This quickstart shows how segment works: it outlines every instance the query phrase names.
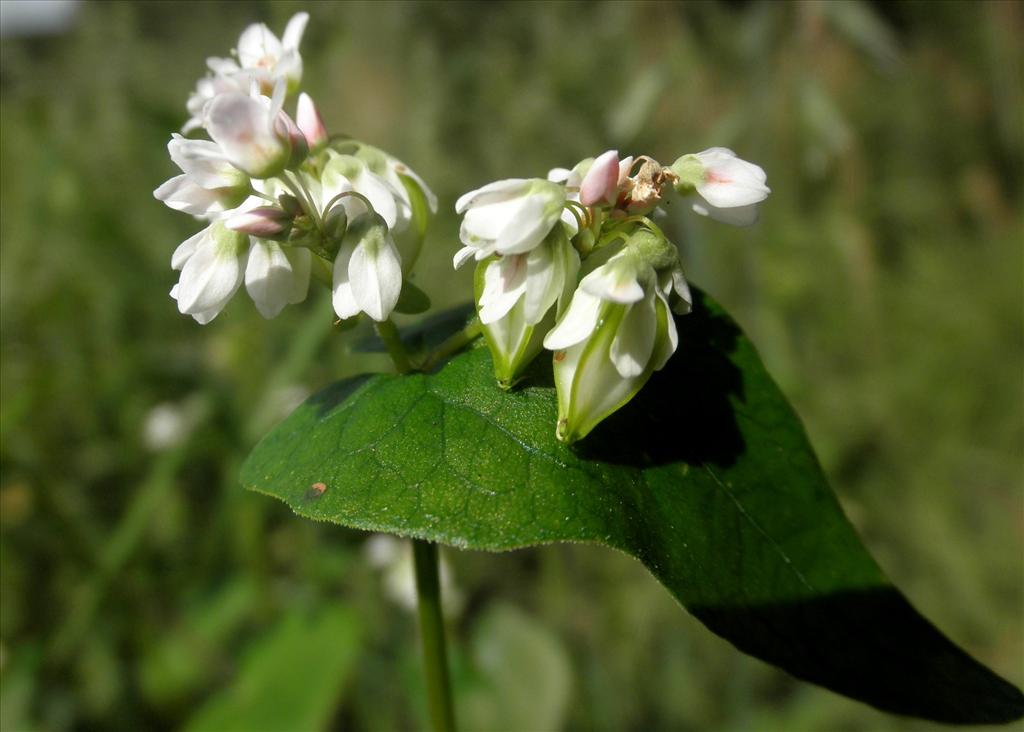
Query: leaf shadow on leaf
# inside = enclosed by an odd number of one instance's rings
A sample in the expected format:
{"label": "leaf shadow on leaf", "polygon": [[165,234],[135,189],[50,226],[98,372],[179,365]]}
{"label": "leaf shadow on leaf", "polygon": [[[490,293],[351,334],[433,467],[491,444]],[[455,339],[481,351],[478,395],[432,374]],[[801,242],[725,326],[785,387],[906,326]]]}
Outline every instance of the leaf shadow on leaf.
{"label": "leaf shadow on leaf", "polygon": [[1018,719],[1024,712],[1024,698],[1019,690],[970,657],[919,614],[899,591],[889,585],[859,590],[847,590],[807,599],[760,606],[691,606],[689,610],[714,632],[730,640],[740,650],[782,667],[795,676],[890,712],[955,724],[1004,723]]}
{"label": "leaf shadow on leaf", "polygon": [[680,462],[696,465],[707,463],[722,467],[733,465],[746,448],[735,414],[735,401],[744,402],[742,374],[729,357],[737,347],[740,331],[731,319],[708,308],[702,296],[697,296],[691,313],[676,319],[679,336],[679,347],[664,369],[654,374],[649,382],[630,403],[606,420],[575,448],[579,457],[641,468]]}

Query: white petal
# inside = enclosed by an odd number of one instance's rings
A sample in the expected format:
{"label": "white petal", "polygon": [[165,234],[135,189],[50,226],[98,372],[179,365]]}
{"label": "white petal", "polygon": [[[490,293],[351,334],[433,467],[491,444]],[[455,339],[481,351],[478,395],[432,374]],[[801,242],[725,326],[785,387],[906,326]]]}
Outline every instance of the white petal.
{"label": "white petal", "polygon": [[287,50],[297,49],[300,43],[309,19],[309,14],[305,12],[299,12],[292,16],[287,25],[283,34],[281,41],[282,49]]}
{"label": "white petal", "polygon": [[245,274],[245,287],[263,318],[275,318],[287,303],[291,292],[293,274],[291,263],[278,243],[266,241],[255,240],[250,252]]}
{"label": "white petal", "polygon": [[732,225],[742,227],[750,226],[757,222],[759,215],[757,204],[727,208],[719,208],[711,205],[705,200],[699,198],[692,203],[692,207],[695,212],[703,216],[707,216],[718,221]]}
{"label": "white petal", "polygon": [[524,192],[531,182],[529,179],[506,179],[496,181],[462,195],[456,202],[456,214],[462,214],[471,206],[480,205],[506,199]]}
{"label": "white petal", "polygon": [[460,268],[468,261],[473,258],[477,250],[469,246],[465,246],[456,253],[453,258],[453,266],[456,270]]}
{"label": "white petal", "polygon": [[525,253],[537,246],[546,237],[561,215],[561,209],[557,210],[554,216],[548,215],[549,201],[543,196],[528,196],[523,201],[517,214],[502,231],[496,242],[496,252],[503,254]]}
{"label": "white petal", "polygon": [[312,262],[312,253],[306,248],[287,248],[285,253],[291,263],[292,273],[292,280],[288,295],[288,303],[293,304],[303,302],[307,296],[310,282]]}
{"label": "white petal", "polygon": [[[197,245],[207,233],[208,229],[203,229],[180,244],[175,250],[172,256],[171,265],[173,270],[180,271],[194,252]],[[176,300],[176,295],[172,295]]]}
{"label": "white petal", "polygon": [[580,284],[580,288],[591,295],[614,302],[626,304],[640,301],[644,296],[644,291],[637,279],[635,271],[625,261],[613,258],[583,278]]}
{"label": "white petal", "polygon": [[556,258],[556,252],[552,243],[548,241],[535,248],[526,255],[517,255],[526,258],[526,268],[524,314],[526,320],[530,325],[539,323],[561,293],[564,273],[561,266],[560,257]]}
{"label": "white petal", "polygon": [[[365,196],[371,203],[375,212],[382,217],[390,229],[395,229],[398,218],[398,210],[395,198],[395,193],[387,183],[379,176],[371,172],[366,167],[354,181],[355,190]],[[365,206],[360,206],[361,210],[365,210]],[[350,212],[350,219],[354,217]]]}
{"label": "white petal", "polygon": [[172,160],[183,172],[187,174],[198,184],[206,188],[230,187],[244,182],[244,176],[227,162],[219,146],[209,140],[191,140],[174,133],[168,145],[168,151]]}
{"label": "white petal", "polygon": [[355,247],[348,268],[352,292],[361,310],[378,322],[385,320],[393,310],[400,294],[402,283],[401,263],[394,243],[389,233],[382,243],[371,237],[365,238]]}
{"label": "white petal", "polygon": [[243,31],[239,39],[237,49],[238,58],[242,67],[247,69],[272,67],[282,52],[281,41],[262,23],[257,23],[249,26]]}
{"label": "white petal", "polygon": [[487,264],[484,276],[484,288],[479,300],[479,316],[482,324],[490,324],[504,317],[522,296],[526,289],[527,281],[527,257],[523,255],[510,255],[495,260]]}
{"label": "white petal", "polygon": [[578,220],[566,207],[562,212],[560,219],[566,230],[567,234],[570,238],[575,237],[579,230]]}
{"label": "white petal", "polygon": [[546,336],[544,340],[544,347],[550,350],[560,350],[565,349],[588,338],[597,326],[601,311],[602,302],[600,298],[595,297],[585,292],[581,289],[577,289],[566,312],[556,325]]}
{"label": "white petal", "polygon": [[651,361],[652,370],[656,371],[662,369],[678,347],[678,335],[676,325],[666,299],[659,294],[656,303],[659,331]]}
{"label": "white petal", "polygon": [[[230,76],[239,72],[241,68],[235,59],[222,57],[208,57],[206,60],[207,67],[217,75]],[[212,89],[207,96],[213,96]],[[205,80],[199,80],[201,84]]]}
{"label": "white petal", "polygon": [[552,168],[547,175],[547,179],[552,182],[563,183],[570,177],[572,171],[566,168]]}
{"label": "white petal", "polygon": [[335,311],[339,318],[346,319],[354,316],[360,312],[360,308],[354,297],[349,276],[349,265],[353,250],[352,246],[342,246],[335,260],[333,270],[333,282],[332,303]]}
{"label": "white petal", "polygon": [[271,111],[265,103],[244,94],[236,92],[229,92],[217,96],[210,103],[206,112],[206,128],[212,138],[220,147],[231,164],[250,175],[259,178],[269,177],[287,162],[291,148],[273,132]]}
{"label": "white petal", "polygon": [[653,288],[644,299],[630,306],[619,327],[612,341],[609,356],[620,376],[624,378],[636,377],[643,373],[649,362],[654,348],[657,325],[657,314],[655,308],[655,296]]}
{"label": "white petal", "polygon": [[610,341],[614,332],[607,330],[628,306],[608,302],[603,309],[605,320],[604,330],[599,329],[593,338],[570,349],[561,363],[555,362],[556,382],[560,391],[567,378],[558,373],[568,363],[574,370],[569,396],[560,398],[559,416],[566,418],[566,424],[558,430],[562,439],[578,439],[586,435],[602,420],[630,399],[642,385],[644,379],[643,375],[629,378],[622,377],[609,357]]}
{"label": "white petal", "polygon": [[192,255],[184,265],[180,276],[177,301],[180,312],[191,314],[220,311],[242,283],[247,255],[246,247],[234,245],[235,237],[210,235],[204,237],[198,242]]}
{"label": "white petal", "polygon": [[465,213],[460,233],[463,243],[469,245],[478,240],[489,241],[496,241],[505,229],[519,214],[523,205],[523,198],[512,198],[505,200],[501,200],[471,208]]}
{"label": "white petal", "polygon": [[763,169],[754,164],[736,157],[731,151],[723,148],[713,148],[695,155],[705,168],[703,182],[697,185],[697,192],[713,206],[724,208],[750,205],[764,200],[771,191],[765,184],[766,175]]}
{"label": "white petal", "polygon": [[196,184],[188,175],[183,174],[174,177],[165,182],[154,191],[154,197],[163,202],[172,209],[198,216],[203,216],[223,211],[224,207],[219,195],[216,191],[204,188]]}
{"label": "white petal", "polygon": [[672,272],[672,285],[675,292],[679,299],[679,302],[673,310],[680,314],[686,314],[692,310],[693,300],[689,286],[680,267]]}

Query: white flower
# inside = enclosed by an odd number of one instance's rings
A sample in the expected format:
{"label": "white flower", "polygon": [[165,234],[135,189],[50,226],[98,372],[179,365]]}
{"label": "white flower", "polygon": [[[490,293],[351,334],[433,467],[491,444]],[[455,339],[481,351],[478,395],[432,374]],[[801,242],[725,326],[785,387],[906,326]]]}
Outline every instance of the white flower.
{"label": "white flower", "polygon": [[178,246],[172,257],[172,268],[181,272],[178,284],[171,291],[172,298],[176,299],[180,313],[191,315],[200,324],[207,323],[217,316],[241,285],[248,256],[248,236],[227,229],[221,222],[215,222]]}
{"label": "white flower", "polygon": [[249,75],[237,70],[234,74],[212,73],[198,80],[195,90],[190,94],[186,104],[190,117],[182,127],[181,134],[187,134],[196,129],[203,127],[205,118],[204,113],[206,105],[217,95],[228,92],[248,93],[251,87],[251,80]]}
{"label": "white flower", "polygon": [[544,339],[544,347],[554,352],[554,371],[559,413],[556,435],[562,441],[573,442],[585,436],[601,421],[627,403],[647,381],[653,372],[662,368],[677,346],[677,333],[669,307],[669,297],[674,289],[683,311],[689,308],[689,292],[677,261],[661,252],[653,258],[645,248],[649,243],[640,242],[639,246],[628,245],[582,279],[566,312]]}
{"label": "white flower", "polygon": [[288,22],[284,34],[280,40],[264,23],[251,24],[242,31],[235,53],[238,60],[227,58],[211,58],[206,62],[213,73],[228,76],[241,74],[258,82],[264,92],[268,93],[278,81],[283,79],[291,90],[296,89],[301,80],[303,68],[301,56],[298,50],[309,17],[307,13],[301,12],[294,15]]}
{"label": "white flower", "polygon": [[541,179],[509,179],[492,183],[463,195],[456,203],[456,212],[464,215],[459,237],[465,246],[454,258],[456,269],[471,257],[479,261],[493,254],[523,254],[538,246],[560,219],[566,199],[565,186]]}
{"label": "white flower", "polygon": [[183,135],[205,125],[205,106],[218,95],[228,92],[248,93],[254,83],[262,93],[269,95],[280,80],[289,92],[297,89],[302,77],[302,60],[298,50],[309,16],[305,12],[294,15],[290,20],[280,41],[263,23],[249,25],[241,34],[235,53],[238,59],[213,57],[206,59],[210,74],[199,80],[187,103],[190,118],[182,128]]}
{"label": "white flower", "polygon": [[375,213],[381,216],[391,231],[401,231],[408,225],[410,218],[408,206],[400,192],[383,178],[370,170],[364,161],[351,155],[343,155],[331,150],[320,177],[321,193],[321,206],[326,216],[328,207],[339,205],[344,208],[350,221],[368,210],[360,196],[347,195],[339,198],[340,193],[355,192],[368,199]]}
{"label": "white flower", "polygon": [[247,197],[250,185],[248,177],[225,160],[220,149],[215,143],[201,140],[189,140],[175,133],[168,145],[170,156],[183,173],[168,180],[154,191],[154,196],[173,209],[182,211],[200,217],[210,218],[236,206]]}
{"label": "white flower", "polygon": [[283,91],[277,91],[273,99],[260,96],[251,96],[236,92],[226,92],[215,97],[206,107],[206,128],[214,142],[219,146],[222,158],[253,178],[269,178],[282,171],[292,160],[292,128],[294,124],[281,109]]}
{"label": "white flower", "polygon": [[478,312],[486,340],[491,351],[496,375],[500,386],[507,388],[511,386],[542,348],[542,337],[567,304],[575,285],[579,264],[579,256],[571,244],[563,227],[554,227],[544,242],[526,254],[514,254],[490,258],[478,264],[475,281]]}
{"label": "white flower", "polygon": [[304,248],[284,247],[279,243],[253,238],[245,273],[245,286],[257,309],[263,317],[269,319],[277,316],[287,304],[296,304],[305,300],[309,286],[312,260],[310,251]]}
{"label": "white flower", "polygon": [[286,304],[302,302],[307,295],[311,269],[311,253],[306,249],[283,247],[278,243],[249,237],[226,227],[224,222],[217,221],[182,243],[172,256],[172,268],[181,272],[178,284],[171,291],[171,297],[177,300],[179,311],[190,315],[201,324],[207,323],[217,316],[244,281],[247,291],[261,314],[266,318],[276,317]]}
{"label": "white flower", "polygon": [[400,257],[385,220],[380,214],[370,212],[362,214],[350,221],[334,263],[333,274],[333,306],[339,318],[346,319],[363,311],[374,320],[380,322],[387,319],[397,303],[401,291],[403,278]]}
{"label": "white flower", "polygon": [[691,205],[696,213],[738,226],[749,226],[756,222],[758,215],[757,204],[766,199],[770,192],[766,184],[766,175],[762,167],[738,158],[734,152],[726,148],[716,147],[694,154],[682,156],[673,164],[672,169],[680,179],[676,186],[683,193],[695,190],[699,198]]}
{"label": "white flower", "polygon": [[301,56],[298,49],[309,18],[308,13],[300,12],[291,17],[280,40],[263,23],[253,24],[247,27],[240,36],[237,49],[238,61],[241,69],[259,74],[264,74],[271,87],[279,79],[284,78],[291,89],[296,88],[301,81],[303,69]]}

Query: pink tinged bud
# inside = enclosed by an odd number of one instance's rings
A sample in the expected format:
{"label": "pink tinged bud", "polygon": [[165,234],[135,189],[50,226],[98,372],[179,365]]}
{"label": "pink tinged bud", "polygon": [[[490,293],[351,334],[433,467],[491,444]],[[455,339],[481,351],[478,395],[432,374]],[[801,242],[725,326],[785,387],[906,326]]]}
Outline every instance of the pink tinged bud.
{"label": "pink tinged bud", "polygon": [[617,195],[620,170],[617,150],[610,150],[597,157],[581,182],[580,193],[580,201],[583,205],[588,206],[614,202]]}
{"label": "pink tinged bud", "polygon": [[290,225],[291,219],[287,213],[279,208],[267,206],[255,208],[232,215],[225,220],[226,228],[242,233],[260,238],[272,238],[284,232]]}
{"label": "pink tinged bud", "polygon": [[282,137],[288,140],[291,152],[287,166],[288,169],[296,169],[308,157],[309,147],[306,137],[297,125],[284,111],[278,113],[275,123],[275,131]]}
{"label": "pink tinged bud", "polygon": [[310,96],[303,92],[298,98],[296,114],[296,122],[311,149],[317,149],[326,143],[328,139],[328,133],[318,110]]}

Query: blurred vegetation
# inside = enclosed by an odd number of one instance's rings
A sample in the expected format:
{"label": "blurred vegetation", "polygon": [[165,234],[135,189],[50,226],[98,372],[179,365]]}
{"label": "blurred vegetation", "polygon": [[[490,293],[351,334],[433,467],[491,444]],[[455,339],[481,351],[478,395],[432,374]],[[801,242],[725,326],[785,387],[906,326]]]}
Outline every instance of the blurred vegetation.
{"label": "blurred vegetation", "polygon": [[[678,204],[666,224],[684,252],[690,277],[734,311],[803,417],[842,503],[889,574],[941,629],[1018,685],[1023,682],[1024,470],[1024,143],[1021,3],[797,3],[107,3],[87,4],[64,36],[4,39],[0,52],[2,196],[0,200],[0,388],[0,726],[3,730],[299,728],[406,729],[424,725],[414,617],[390,600],[381,576],[364,557],[365,534],[296,519],[282,505],[238,488],[237,468],[254,441],[303,395],[345,374],[387,366],[333,331],[326,292],[267,323],[242,295],[206,328],[177,313],[171,298],[170,252],[198,226],[155,202],[150,192],[173,172],[164,144],[185,119],[184,102],[208,55],[225,55],[246,23],[263,20],[279,32],[292,12],[309,9],[304,87],[318,100],[328,125],[393,151],[429,180],[442,201],[416,280],[441,308],[469,298],[469,272],[450,273],[457,223],[450,206],[459,193],[497,178],[537,175],[612,147],[670,162],[682,153],[724,144],[766,168],[773,191],[758,227],[740,231],[692,216]],[[925,730],[929,723],[896,718],[796,681],[734,650],[693,621],[633,560],[596,547],[556,546],[504,555],[446,554],[465,604],[452,623],[456,688],[467,729]]]}

